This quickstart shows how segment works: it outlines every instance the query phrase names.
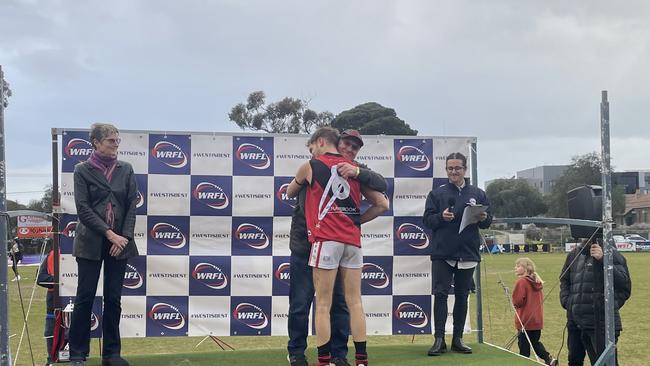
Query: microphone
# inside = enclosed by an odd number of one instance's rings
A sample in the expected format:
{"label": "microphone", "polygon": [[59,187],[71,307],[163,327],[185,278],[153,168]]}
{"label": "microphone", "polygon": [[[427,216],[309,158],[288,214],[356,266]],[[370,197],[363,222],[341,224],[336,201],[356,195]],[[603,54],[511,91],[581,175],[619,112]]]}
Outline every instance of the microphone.
{"label": "microphone", "polygon": [[448,200],[449,211],[452,212],[453,212],[454,208],[454,206],[456,203],[456,198],[454,197],[449,197]]}

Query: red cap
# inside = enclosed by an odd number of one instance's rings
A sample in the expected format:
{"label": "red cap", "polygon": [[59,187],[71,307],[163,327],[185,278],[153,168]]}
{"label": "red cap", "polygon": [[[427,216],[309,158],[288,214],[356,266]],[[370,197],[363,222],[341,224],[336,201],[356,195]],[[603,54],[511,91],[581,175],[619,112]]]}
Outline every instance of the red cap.
{"label": "red cap", "polygon": [[356,140],[360,146],[364,145],[362,138],[358,130],[353,129],[349,129],[344,131],[343,131],[340,136],[342,138],[347,138]]}

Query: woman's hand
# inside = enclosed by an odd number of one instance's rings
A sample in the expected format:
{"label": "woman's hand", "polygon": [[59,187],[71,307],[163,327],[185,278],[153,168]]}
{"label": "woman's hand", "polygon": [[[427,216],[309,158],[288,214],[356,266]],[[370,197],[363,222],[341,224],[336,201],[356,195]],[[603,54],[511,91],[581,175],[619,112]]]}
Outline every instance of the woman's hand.
{"label": "woman's hand", "polygon": [[110,249],[109,250],[109,254],[114,257],[117,257],[122,251],[124,249],[116,245],[112,245]]}
{"label": "woman's hand", "polygon": [[[109,251],[112,256],[115,256],[119,254],[125,248],[128,243],[128,239],[122,236],[115,234],[111,229],[107,230],[106,235],[107,239],[113,244],[110,250]],[[115,252],[118,254],[113,254]]]}

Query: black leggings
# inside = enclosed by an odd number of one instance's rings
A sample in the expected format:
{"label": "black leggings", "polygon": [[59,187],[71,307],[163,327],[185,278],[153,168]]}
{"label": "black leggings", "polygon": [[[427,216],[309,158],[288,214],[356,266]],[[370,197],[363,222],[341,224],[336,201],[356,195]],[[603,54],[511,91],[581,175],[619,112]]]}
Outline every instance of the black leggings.
{"label": "black leggings", "polygon": [[[518,340],[519,352],[521,356],[529,357],[531,353],[530,352],[530,346],[532,344],[533,349],[539,358],[545,361],[546,363],[550,362],[551,356],[544,346],[540,341],[541,335],[541,330],[529,330],[525,331],[521,330],[518,335]],[[530,338],[530,344],[529,343],[526,334],[528,334],[528,338]]]}

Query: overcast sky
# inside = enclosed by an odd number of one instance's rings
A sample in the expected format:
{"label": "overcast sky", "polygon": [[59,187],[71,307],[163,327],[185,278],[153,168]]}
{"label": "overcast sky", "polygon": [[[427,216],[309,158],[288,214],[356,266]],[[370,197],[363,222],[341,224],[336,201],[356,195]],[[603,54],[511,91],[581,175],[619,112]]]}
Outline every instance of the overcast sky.
{"label": "overcast sky", "polygon": [[87,127],[94,121],[112,121],[121,129],[215,131],[234,132],[239,129],[226,118],[230,108],[256,89],[265,91],[270,102],[289,96],[310,99],[312,109],[337,113],[372,100],[392,109],[422,135],[477,136],[480,182],[515,175],[516,171],[545,164],[568,164],[573,156],[600,150],[599,107],[601,90],[608,90],[611,106],[612,163],[617,170],[650,169],[648,138],[650,134],[650,1],[486,1],[257,1],[133,0],[71,1],[1,0],[0,5],[0,62],[14,94],[6,111],[8,198],[25,202],[41,193],[20,193],[40,190],[51,181],[50,127]]}

